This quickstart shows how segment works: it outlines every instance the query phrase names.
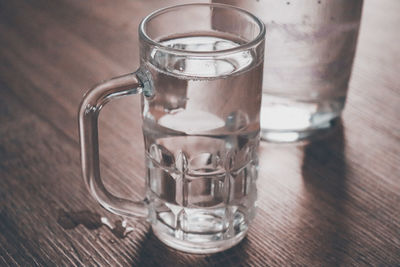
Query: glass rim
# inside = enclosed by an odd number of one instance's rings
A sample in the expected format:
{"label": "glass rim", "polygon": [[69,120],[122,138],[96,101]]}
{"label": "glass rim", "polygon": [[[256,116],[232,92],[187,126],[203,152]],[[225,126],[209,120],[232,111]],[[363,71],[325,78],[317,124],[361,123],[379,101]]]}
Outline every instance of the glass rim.
{"label": "glass rim", "polygon": [[[191,3],[189,4],[175,5],[159,9],[154,11],[148,15],[143,19],[139,25],[139,36],[147,43],[156,47],[161,50],[178,55],[187,56],[214,56],[230,54],[242,50],[247,50],[252,47],[256,45],[264,39],[265,35],[265,26],[263,22],[257,17],[251,13],[243,9],[233,6],[225,4],[213,3]],[[145,29],[147,22],[156,17],[162,14],[171,10],[180,8],[185,7],[191,7],[194,6],[202,6],[215,7],[229,9],[238,11],[245,14],[255,21],[259,28],[259,32],[257,36],[249,41],[239,45],[239,46],[227,49],[211,51],[195,51],[179,49],[166,46],[157,41],[152,39],[147,33]]]}

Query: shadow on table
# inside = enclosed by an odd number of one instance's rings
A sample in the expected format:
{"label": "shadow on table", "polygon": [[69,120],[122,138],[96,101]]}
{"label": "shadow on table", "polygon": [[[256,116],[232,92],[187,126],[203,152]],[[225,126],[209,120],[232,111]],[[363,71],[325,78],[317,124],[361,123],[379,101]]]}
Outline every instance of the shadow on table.
{"label": "shadow on table", "polygon": [[302,206],[305,207],[301,216],[302,220],[298,230],[298,236],[305,245],[302,251],[304,257],[313,262],[324,262],[328,264],[338,265],[343,264],[342,260],[346,253],[349,241],[348,232],[348,214],[346,210],[346,202],[348,202],[348,193],[346,165],[344,125],[340,122],[330,135],[323,139],[314,142],[304,147],[304,159],[302,169],[302,173],[305,191]]}
{"label": "shadow on table", "polygon": [[113,223],[111,220],[106,217],[103,217],[97,213],[88,210],[74,211],[66,211],[60,208],[57,212],[57,223],[66,230],[72,229],[82,224],[86,228],[90,230],[98,229],[103,226],[108,227],[114,236],[121,239],[125,238],[128,234],[135,229],[129,226],[128,226],[126,221],[122,220],[117,220]]}
{"label": "shadow on table", "polygon": [[247,237],[240,243],[234,247],[225,251],[219,253],[202,255],[185,253],[170,248],[159,241],[155,235],[150,231],[146,235],[145,239],[141,241],[141,247],[138,252],[136,262],[138,266],[244,266],[248,256],[248,252],[246,252],[248,247]]}

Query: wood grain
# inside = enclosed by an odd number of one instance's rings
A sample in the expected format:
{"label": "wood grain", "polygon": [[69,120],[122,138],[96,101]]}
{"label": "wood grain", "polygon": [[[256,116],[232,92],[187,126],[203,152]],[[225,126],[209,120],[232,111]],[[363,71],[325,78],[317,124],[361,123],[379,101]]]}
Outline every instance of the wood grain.
{"label": "wood grain", "polygon": [[[260,173],[258,183],[258,213],[246,239],[236,247],[221,253],[201,256],[177,252],[163,245],[155,238],[146,222],[132,220],[128,221],[129,231],[121,226],[121,219],[104,211],[87,193],[81,177],[77,125],[77,109],[84,92],[94,84],[116,75],[133,71],[138,64],[137,25],[144,16],[155,9],[183,1],[108,1],[104,0],[16,1],[0,0],[0,266],[13,266],[270,266],[295,265],[320,266],[355,265],[359,266],[400,265],[400,78],[400,37],[398,33],[400,2],[387,0],[365,0],[360,36],[347,104],[341,122],[330,135],[310,145],[277,145],[262,143],[260,149]],[[101,116],[100,129],[102,173],[110,191],[138,200],[143,194],[144,180],[143,147],[139,117],[140,103],[136,97],[128,97],[106,107]]]}

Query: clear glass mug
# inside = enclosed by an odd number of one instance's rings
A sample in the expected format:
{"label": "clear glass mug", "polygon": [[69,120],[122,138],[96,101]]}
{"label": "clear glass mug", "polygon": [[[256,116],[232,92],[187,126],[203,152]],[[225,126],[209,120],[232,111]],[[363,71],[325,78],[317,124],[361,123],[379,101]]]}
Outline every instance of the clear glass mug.
{"label": "clear glass mug", "polygon": [[257,15],[267,26],[266,51],[263,84],[263,96],[261,114],[261,139],[278,142],[289,142],[316,137],[322,132],[330,129],[341,114],[344,107],[356,46],[362,10],[363,0],[261,0],[253,1],[231,0],[215,0],[211,2],[228,4],[243,8]]}
{"label": "clear glass mug", "polygon": [[[151,223],[154,234],[167,245],[182,251],[197,253],[207,253],[221,251],[233,246],[243,239],[255,214],[257,166],[257,152],[260,129],[259,124],[265,32],[264,24],[248,12],[234,7],[216,4],[190,4],[161,9],[147,16],[139,25],[140,53],[140,67],[136,72],[112,79],[93,88],[84,97],[79,110],[79,122],[83,178],[90,192],[103,207],[112,212],[121,215],[147,218]],[[107,191],[100,177],[97,121],[100,109],[111,99],[132,94],[141,94],[146,169],[146,196],[144,201],[134,201],[117,197]]]}

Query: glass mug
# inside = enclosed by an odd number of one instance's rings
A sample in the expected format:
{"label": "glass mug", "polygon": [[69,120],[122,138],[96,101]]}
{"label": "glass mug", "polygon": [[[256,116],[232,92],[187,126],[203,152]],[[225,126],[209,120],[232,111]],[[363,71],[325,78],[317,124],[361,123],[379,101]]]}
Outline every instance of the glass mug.
{"label": "glass mug", "polygon": [[344,107],[356,46],[362,10],[363,0],[301,0],[297,1],[285,0],[261,0],[253,1],[231,0],[211,0],[213,2],[233,5],[247,10],[258,16],[268,26],[268,36],[266,40],[267,53],[265,59],[263,83],[263,96],[261,112],[261,139],[277,142],[289,142],[316,137],[321,133],[331,129],[341,114]]}
{"label": "glass mug", "polygon": [[[260,132],[259,119],[262,90],[262,78],[265,31],[264,24],[254,16],[246,11],[231,6],[216,4],[191,4],[165,8],[148,15],[139,25],[140,57],[140,67],[136,72],[112,79],[93,88],[84,97],[79,110],[79,123],[83,177],[90,193],[107,210],[123,216],[133,216],[147,218],[151,224],[154,234],[167,245],[179,250],[195,253],[210,253],[224,250],[233,246],[243,239],[255,214],[256,186],[258,160],[257,153]],[[97,121],[100,110],[110,99],[133,94],[141,94],[146,170],[146,196],[144,201],[134,201],[117,197],[107,191],[101,180],[99,166]]]}

